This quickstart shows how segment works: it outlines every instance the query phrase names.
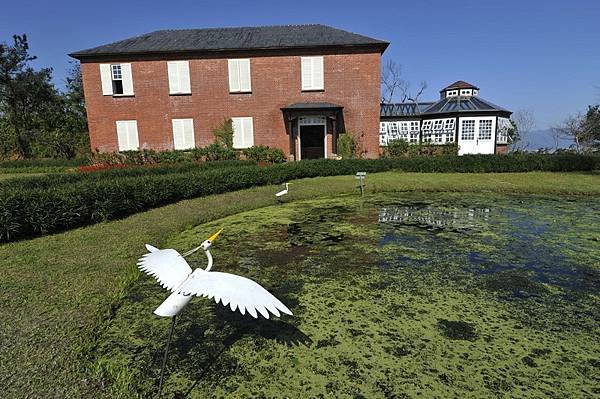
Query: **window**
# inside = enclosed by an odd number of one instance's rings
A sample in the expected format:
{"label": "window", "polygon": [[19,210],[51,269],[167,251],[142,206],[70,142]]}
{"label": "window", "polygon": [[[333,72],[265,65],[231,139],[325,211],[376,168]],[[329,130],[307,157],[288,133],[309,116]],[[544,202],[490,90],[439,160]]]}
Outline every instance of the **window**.
{"label": "window", "polygon": [[175,150],[182,150],[191,149],[195,147],[194,129],[193,124],[193,119],[173,119],[172,122],[173,133],[174,147]]}
{"label": "window", "polygon": [[456,90],[449,90],[451,91],[447,91],[447,97],[451,97],[456,96],[458,95],[458,91]]}
{"label": "window", "polygon": [[432,129],[432,120],[425,120],[427,121],[423,121],[422,128],[424,132],[427,131],[431,131]]}
{"label": "window", "polygon": [[411,121],[410,124],[410,131],[413,132],[418,132],[419,130],[419,121]]}
{"label": "window", "polygon": [[253,146],[254,143],[253,138],[253,117],[232,117],[234,134],[233,139],[233,147],[237,149],[242,148],[247,148]]}
{"label": "window", "polygon": [[123,63],[119,64],[100,64],[100,71],[102,90],[103,95],[124,96],[131,96],[134,94],[131,67],[131,63]]}
{"label": "window", "polygon": [[389,138],[389,140],[394,140],[398,139],[399,133],[399,123],[397,122],[390,122],[388,126]]}
{"label": "window", "polygon": [[472,90],[468,89],[464,89],[460,91],[460,94],[463,95],[470,95],[472,94]]}
{"label": "window", "polygon": [[479,123],[479,137],[477,137],[481,140],[491,140],[492,138],[492,124],[493,124],[491,119],[486,119],[484,120],[480,120]]}
{"label": "window", "polygon": [[474,140],[475,126],[475,120],[462,120],[461,123],[461,140]]}
{"label": "window", "polygon": [[113,95],[116,94],[123,94],[122,68],[120,64],[116,64],[118,65],[111,65],[111,75],[113,91]]}
{"label": "window", "polygon": [[229,59],[228,62],[229,86],[230,92],[251,92],[251,84],[250,59]]}
{"label": "window", "polygon": [[433,126],[433,130],[437,133],[442,131],[443,130],[444,120],[442,119],[437,119],[436,121],[435,119]]}
{"label": "window", "polygon": [[167,62],[168,72],[169,90],[169,94],[173,95],[180,94],[191,94],[191,90],[189,68],[189,61],[171,61]]}
{"label": "window", "polygon": [[138,132],[137,127],[137,120],[125,120],[123,121],[116,121],[117,137],[118,141],[118,145],[119,151],[125,151],[138,150],[139,148]]}
{"label": "window", "polygon": [[387,123],[385,122],[380,122],[380,134],[387,134]]}
{"label": "window", "polygon": [[384,146],[387,145],[387,123],[385,122],[380,122],[380,129],[379,134],[380,142],[380,146]]}
{"label": "window", "polygon": [[497,141],[498,144],[506,144],[508,143],[509,135],[510,131],[514,128],[509,118],[498,118]]}
{"label": "window", "polygon": [[324,90],[324,77],[323,56],[316,56],[314,57],[301,57],[301,68],[302,90]]}
{"label": "window", "polygon": [[446,132],[451,131],[453,132],[455,127],[455,119],[451,118],[444,120],[444,129]]}

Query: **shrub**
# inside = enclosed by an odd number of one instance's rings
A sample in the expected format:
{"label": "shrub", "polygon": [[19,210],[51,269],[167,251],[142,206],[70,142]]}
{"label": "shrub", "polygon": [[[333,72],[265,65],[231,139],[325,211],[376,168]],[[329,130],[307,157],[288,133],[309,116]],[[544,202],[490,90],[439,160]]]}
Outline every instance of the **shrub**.
{"label": "shrub", "polygon": [[202,159],[206,161],[213,161],[234,160],[238,159],[239,155],[237,151],[222,144],[218,143],[213,143],[201,149]]}
{"label": "shrub", "polygon": [[396,140],[390,140],[387,145],[383,150],[383,157],[390,158],[394,158],[423,155],[434,156],[457,155],[458,151],[458,146],[454,143],[439,145],[425,143],[419,144],[411,144],[401,138]]}
{"label": "shrub", "polygon": [[285,158],[283,151],[277,148],[271,148],[267,146],[259,145],[244,149],[243,153],[246,159],[251,160],[256,162],[279,163],[284,162]]}
{"label": "shrub", "polygon": [[408,155],[409,148],[411,145],[406,140],[400,139],[395,140],[390,140],[387,145],[383,150],[383,156],[387,158],[396,158]]}
{"label": "shrub", "polygon": [[233,147],[233,133],[234,135],[233,127],[233,123],[231,118],[224,120],[221,125],[220,125],[213,130],[213,134],[215,138],[215,143],[220,144],[230,149],[234,148]]}
{"label": "shrub", "polygon": [[219,162],[196,165],[192,163],[168,167],[138,167],[108,170],[85,174],[68,173],[18,179],[14,181],[7,181],[0,186],[0,240],[7,241],[19,238],[39,235],[125,216],[139,211],[189,198],[221,193],[266,184],[279,184],[289,180],[318,176],[351,175],[358,171],[379,172],[390,170],[417,172],[503,172],[596,170],[600,168],[600,157],[566,154],[557,155],[521,154],[510,155],[482,155],[429,157],[425,156],[405,157],[394,159],[369,160],[365,159],[304,161],[280,164],[262,168],[248,161]]}
{"label": "shrub", "polygon": [[344,133],[346,134],[339,134],[337,142],[337,155],[344,159],[351,159],[357,157],[357,148],[356,141],[353,134],[349,132]]}

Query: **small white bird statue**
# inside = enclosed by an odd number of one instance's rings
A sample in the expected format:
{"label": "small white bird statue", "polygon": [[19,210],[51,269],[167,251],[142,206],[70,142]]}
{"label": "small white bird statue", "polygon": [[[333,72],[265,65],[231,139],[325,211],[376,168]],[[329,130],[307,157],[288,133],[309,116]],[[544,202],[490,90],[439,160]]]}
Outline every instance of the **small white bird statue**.
{"label": "small white bird statue", "polygon": [[[209,271],[213,265],[213,258],[209,249],[222,231],[221,229],[206,240],[199,246],[182,254],[173,249],[159,249],[147,244],[148,253],[142,256],[138,262],[139,269],[152,276],[164,287],[173,293],[153,312],[157,315],[167,317],[177,316],[190,301],[193,296],[202,296],[215,299],[216,303],[222,302],[224,306],[228,305],[232,311],[239,310],[243,316],[246,311],[255,318],[260,314],[268,320],[269,312],[279,317],[281,312],[292,315],[291,311],[281,302],[260,285],[252,280],[233,274]],[[184,258],[201,249],[205,251],[209,263],[205,269],[198,268],[193,271]]]}
{"label": "small white bird statue", "polygon": [[283,190],[275,194],[275,195],[278,200],[281,200],[283,196],[287,195],[289,190],[289,184],[291,183],[285,183],[285,190]]}

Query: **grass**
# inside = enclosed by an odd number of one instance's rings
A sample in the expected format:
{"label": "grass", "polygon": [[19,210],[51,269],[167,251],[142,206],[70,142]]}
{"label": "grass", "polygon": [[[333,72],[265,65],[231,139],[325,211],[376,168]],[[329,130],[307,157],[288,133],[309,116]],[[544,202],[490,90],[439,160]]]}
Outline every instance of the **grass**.
{"label": "grass", "polygon": [[[275,191],[281,187],[266,186],[224,194],[184,201],[138,214],[119,220],[25,241],[0,245],[0,288],[0,380],[4,397],[95,397],[103,390],[102,381],[96,379],[90,368],[97,339],[106,326],[127,289],[140,276],[134,266],[146,242],[158,245],[172,235],[190,227],[232,214],[273,204]],[[600,175],[588,173],[453,174],[388,173],[367,175],[367,192],[396,191],[441,191],[549,194],[600,195]],[[294,181],[288,201],[358,192],[353,175]]]}

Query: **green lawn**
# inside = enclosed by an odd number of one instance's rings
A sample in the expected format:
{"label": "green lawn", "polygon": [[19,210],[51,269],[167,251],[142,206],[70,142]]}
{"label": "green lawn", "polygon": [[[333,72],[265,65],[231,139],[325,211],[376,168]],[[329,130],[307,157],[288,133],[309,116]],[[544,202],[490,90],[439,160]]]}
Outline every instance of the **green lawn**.
{"label": "green lawn", "polygon": [[[140,275],[135,268],[135,261],[144,250],[143,243],[159,245],[170,236],[192,226],[239,212],[275,204],[273,193],[281,187],[267,186],[214,196],[184,201],[108,223],[104,223],[49,236],[0,245],[1,272],[0,277],[0,384],[3,388],[2,397],[98,397],[103,388],[92,369],[96,341],[127,289]],[[452,174],[387,173],[367,175],[367,191],[451,191],[547,194],[600,195],[600,175],[588,173]],[[291,186],[288,201],[344,194],[358,194],[353,175],[299,180]]]}

